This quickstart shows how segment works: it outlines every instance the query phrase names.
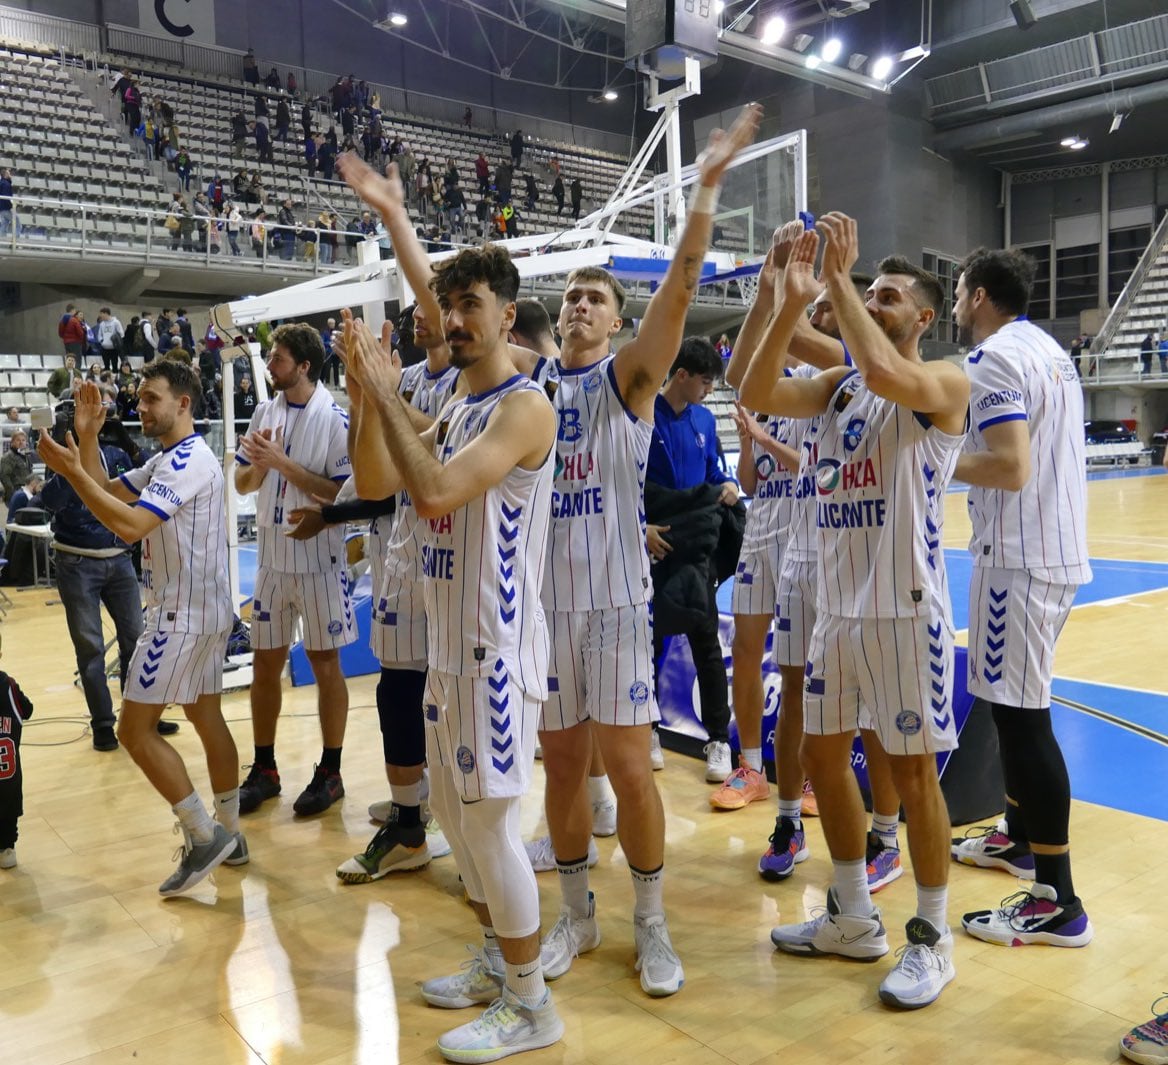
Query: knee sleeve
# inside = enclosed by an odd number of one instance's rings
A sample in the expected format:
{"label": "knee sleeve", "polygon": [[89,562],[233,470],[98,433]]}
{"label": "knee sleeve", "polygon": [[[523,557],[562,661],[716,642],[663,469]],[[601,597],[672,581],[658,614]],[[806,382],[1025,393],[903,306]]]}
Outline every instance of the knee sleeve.
{"label": "knee sleeve", "polygon": [[1026,709],[994,705],[993,710],[1008,793],[1018,804],[1028,840],[1032,843],[1064,845],[1069,842],[1070,785],[1066,764],[1052,727],[1049,709]]}
{"label": "knee sleeve", "polygon": [[462,823],[464,834],[473,852],[473,859],[480,877],[496,936],[518,939],[538,932],[540,925],[539,898],[534,872],[524,850],[520,833],[520,801],[518,797],[490,798],[463,804]]}
{"label": "knee sleeve", "polygon": [[455,862],[469,897],[473,902],[482,903],[487,901],[472,851],[468,845],[463,826],[463,806],[450,767],[441,766],[432,729],[426,731],[429,744],[429,806],[451,847]]}
{"label": "knee sleeve", "polygon": [[401,767],[419,766],[425,761],[426,745],[422,704],[426,680],[426,671],[382,667],[376,691],[377,707],[383,743],[385,764]]}

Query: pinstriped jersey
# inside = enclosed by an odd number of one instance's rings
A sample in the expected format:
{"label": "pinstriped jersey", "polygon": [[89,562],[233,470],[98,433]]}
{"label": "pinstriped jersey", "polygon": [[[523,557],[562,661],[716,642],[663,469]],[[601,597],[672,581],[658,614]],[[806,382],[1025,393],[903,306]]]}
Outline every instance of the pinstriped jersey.
{"label": "pinstriped jersey", "polygon": [[[417,529],[419,521],[408,492],[404,488],[398,493],[394,515],[378,524],[389,522],[388,530],[384,532],[385,550],[382,556],[385,579],[418,582],[422,577]],[[404,369],[398,390],[404,402],[434,419],[447,402],[457,383],[459,371],[452,366],[435,373],[430,371],[424,360]]]}
{"label": "pinstriped jersey", "polygon": [[914,617],[939,613],[951,617],[942,544],[943,499],[965,436],[952,436],[931,425],[925,417],[870,392],[857,370],[844,375],[831,399],[818,434],[818,457],[815,469],[818,558],[817,608],[821,613],[847,617]]}
{"label": "pinstriped jersey", "polygon": [[543,387],[548,397],[554,401],[555,394],[558,389],[560,376],[558,359],[540,356],[530,376],[532,381]]}
{"label": "pinstriped jersey", "polygon": [[653,424],[639,419],[626,407],[616,382],[612,353],[595,364],[574,370],[560,366],[560,383],[553,400],[558,420],[555,488],[553,493],[549,558],[544,590],[544,605],[555,611],[586,611],[641,604],[651,598],[650,564],[645,543],[644,482]]}
{"label": "pinstriped jersey", "polygon": [[[530,471],[517,466],[500,482],[446,516],[418,521],[427,623],[428,666],[431,670],[458,675],[498,678],[501,666],[521,690],[541,699],[546,698],[550,643],[540,595],[544,574],[555,455],[553,447],[541,467]],[[447,405],[441,414],[435,439],[436,456],[443,464],[481,435],[502,399],[524,390],[544,395],[541,387],[518,373],[489,392],[464,397]]]}
{"label": "pinstriped jersey", "polygon": [[1080,584],[1091,580],[1086,534],[1086,468],[1082,389],[1072,361],[1051,336],[1028,321],[1020,319],[1004,325],[965,359],[965,370],[970,380],[972,428],[965,448],[973,454],[987,450],[983,432],[994,425],[1013,420],[1025,421],[1029,430],[1031,474],[1025,486],[1018,492],[970,486],[968,502],[973,533],[970,545],[975,565],[1025,569],[1049,583]]}
{"label": "pinstriped jersey", "polygon": [[142,554],[142,583],[154,626],[161,632],[209,634],[230,630],[234,618],[227,578],[227,539],[224,509],[224,478],[219,462],[202,437],[192,434],[151,457],[142,467],[120,474],[121,481],[138,496],[137,503],[164,520],[145,537]]}
{"label": "pinstriped jersey", "polygon": [[[258,405],[252,416],[248,432],[282,429],[285,454],[312,473],[343,483],[350,472],[347,438],[349,421],[348,414],[334,402],[326,387],[318,381],[315,392],[305,405],[290,403],[283,392]],[[284,573],[329,572],[344,564],[344,525],[326,527],[318,536],[306,541],[293,540],[286,535],[291,526],[286,519],[293,509],[314,504],[314,500],[274,470],[269,470],[259,487],[256,509],[258,565]],[[239,465],[248,465],[246,460],[237,455]]]}
{"label": "pinstriped jersey", "polygon": [[[747,514],[742,551],[756,551],[766,546],[773,546],[777,552],[784,552],[789,527],[806,492],[800,493],[803,479],[788,469],[758,443],[751,443],[757,479],[756,488]],[[769,437],[793,449],[799,450],[809,419],[793,419],[769,414],[761,424]],[[793,370],[785,370],[786,376],[814,377],[815,369],[801,364]]]}

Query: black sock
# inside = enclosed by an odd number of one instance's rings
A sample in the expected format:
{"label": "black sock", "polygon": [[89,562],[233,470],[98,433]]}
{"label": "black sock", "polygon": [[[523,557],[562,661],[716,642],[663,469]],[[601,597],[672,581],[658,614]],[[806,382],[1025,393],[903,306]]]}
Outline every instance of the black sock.
{"label": "black sock", "polygon": [[1065,906],[1074,900],[1075,896],[1071,871],[1070,854],[1065,852],[1060,854],[1045,854],[1034,853],[1036,882],[1050,886],[1056,890],[1056,900],[1060,906]]}
{"label": "black sock", "polygon": [[340,774],[342,747],[331,748],[323,747],[319,764],[320,768],[331,774]]}
{"label": "black sock", "polygon": [[420,812],[420,806],[408,806],[399,804],[395,802],[393,805],[396,816],[394,818],[399,826],[405,828],[419,827],[421,825]]}
{"label": "black sock", "polygon": [[273,770],[277,769],[274,753],[274,744],[265,746],[256,745],[254,749],[255,750],[254,763],[262,768]]}
{"label": "black sock", "polygon": [[1014,843],[1023,846],[1028,846],[1028,841],[1022,818],[1020,806],[1007,802],[1005,812],[1006,834]]}

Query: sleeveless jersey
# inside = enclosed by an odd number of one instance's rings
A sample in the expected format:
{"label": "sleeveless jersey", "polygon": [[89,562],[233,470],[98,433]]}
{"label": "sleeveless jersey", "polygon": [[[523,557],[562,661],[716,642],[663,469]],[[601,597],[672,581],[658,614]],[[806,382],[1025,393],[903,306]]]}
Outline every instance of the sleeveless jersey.
{"label": "sleeveless jersey", "polygon": [[560,368],[560,382],[554,400],[558,421],[555,488],[553,492],[549,558],[544,587],[544,606],[554,611],[587,611],[642,604],[652,598],[649,560],[645,544],[644,481],[654,424],[637,418],[625,405],[615,379],[613,354],[595,364],[577,369]]}
{"label": "sleeveless jersey", "polygon": [[550,400],[554,401],[554,397],[559,386],[560,373],[558,359],[540,356],[531,374],[531,380],[542,387]]}
{"label": "sleeveless jersey", "polygon": [[925,417],[872,393],[854,369],[841,380],[824,415],[818,435],[818,457],[815,470],[818,559],[817,609],[823,614],[847,617],[915,617],[939,613],[951,617],[942,546],[943,499],[965,436],[952,436],[931,425]]}
{"label": "sleeveless jersey", "polygon": [[144,538],[141,577],[151,621],[158,631],[197,634],[223,633],[232,627],[233,613],[227,577],[227,540],[224,506],[224,480],[219,461],[201,436],[193,434],[152,456],[142,467],[122,473],[119,478],[138,496],[136,505],[144,507],[164,520]]}
{"label": "sleeveless jersey", "polygon": [[1072,361],[1051,336],[1028,321],[1020,319],[1003,326],[965,359],[965,369],[971,383],[971,431],[966,446],[973,454],[987,450],[983,434],[986,428],[1011,420],[1025,421],[1029,430],[1031,474],[1025,486],[1017,492],[970,486],[968,500],[972,531],[970,547],[976,565],[1027,570],[1041,579],[1056,584],[1082,584],[1091,580],[1086,534],[1086,468],[1082,388]]}
{"label": "sleeveless jersey", "polygon": [[14,679],[0,670],[0,809],[6,817],[18,817],[23,814],[22,791],[22,768],[20,752],[23,725],[33,715],[33,705]]}
{"label": "sleeveless jersey", "polygon": [[[521,690],[540,699],[546,698],[550,642],[540,595],[543,580],[555,458],[554,447],[538,470],[514,468],[502,481],[448,515],[419,521],[426,615],[429,668],[439,672],[498,680],[504,670]],[[514,392],[544,390],[519,373],[491,391],[453,401],[442,412],[435,440],[436,456],[444,463],[482,434],[499,403]]]}
{"label": "sleeveless jersey", "polygon": [[[407,491],[403,488],[397,495],[395,514],[385,519],[378,519],[376,532],[371,537],[371,552],[375,538],[382,541],[383,547],[380,562],[383,569],[383,579],[416,582],[422,579],[417,531],[419,520]],[[452,366],[433,374],[423,360],[404,369],[398,390],[404,402],[435,419],[449,399],[458,379],[459,371]],[[388,530],[381,529],[388,523]],[[377,591],[382,587],[379,581]]]}

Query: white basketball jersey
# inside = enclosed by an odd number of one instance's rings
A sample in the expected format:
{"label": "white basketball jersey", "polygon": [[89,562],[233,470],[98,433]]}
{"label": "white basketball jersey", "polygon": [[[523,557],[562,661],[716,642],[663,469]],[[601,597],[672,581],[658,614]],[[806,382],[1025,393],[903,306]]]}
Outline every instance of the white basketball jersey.
{"label": "white basketball jersey", "polygon": [[816,520],[818,536],[817,608],[821,613],[847,617],[913,617],[940,613],[948,619],[950,608],[941,543],[945,492],[964,438],[941,432],[923,416],[870,392],[858,371],[852,370],[841,380],[823,417],[818,437]]}
{"label": "white basketball jersey", "polygon": [[[555,458],[554,447],[538,470],[515,468],[501,482],[446,516],[419,521],[427,624],[428,666],[437,672],[499,679],[504,670],[525,693],[546,699],[550,642],[540,595],[544,574]],[[443,464],[482,433],[500,401],[517,392],[532,391],[544,396],[543,389],[525,376],[517,374],[493,390],[454,401],[443,410],[435,439],[436,455]]]}
{"label": "white basketball jersey", "polygon": [[[347,412],[335,404],[326,387],[318,381],[314,394],[305,405],[290,403],[283,392],[258,405],[252,417],[248,432],[282,429],[285,453],[295,462],[311,472],[335,481],[344,481],[350,473],[347,439],[349,420]],[[315,500],[273,470],[269,470],[258,491],[256,516],[259,565],[283,573],[316,573],[333,571],[345,563],[343,525],[326,527],[318,536],[306,541],[293,540],[285,534],[292,528],[287,517],[293,509],[316,504]],[[237,455],[239,465],[247,465],[246,460]]]}
{"label": "white basketball jersey", "polygon": [[965,370],[970,380],[972,429],[965,447],[972,453],[988,450],[983,433],[986,428],[1011,420],[1024,420],[1030,433],[1031,476],[1020,492],[970,487],[968,501],[972,530],[970,549],[976,565],[1027,570],[1043,580],[1059,584],[1081,584],[1091,580],[1086,534],[1086,467],[1082,388],[1072,361],[1051,336],[1028,321],[1020,319],[1003,326],[965,359]]}
{"label": "white basketball jersey", "polygon": [[158,631],[199,634],[221,633],[230,629],[234,619],[227,577],[227,540],[224,506],[224,479],[220,463],[201,436],[191,435],[151,457],[143,467],[122,473],[120,480],[138,495],[137,505],[146,508],[164,520],[148,534],[143,543],[141,578],[147,604]]}
{"label": "white basketball jersey", "polygon": [[636,417],[625,405],[615,379],[613,354],[595,364],[577,369],[560,368],[560,381],[554,399],[558,422],[555,488],[553,493],[549,558],[544,589],[544,606],[555,611],[586,611],[641,604],[652,598],[649,560],[645,544],[644,481],[653,425]]}
{"label": "white basketball jersey", "polygon": [[531,374],[531,380],[543,387],[548,397],[554,401],[555,394],[558,389],[560,376],[558,359],[540,356]]}
{"label": "white basketball jersey", "polygon": [[[789,527],[798,508],[798,489],[801,483],[799,476],[789,470],[760,444],[751,443],[757,481],[745,524],[742,552],[757,551],[770,544],[782,553],[787,540]],[[798,451],[810,419],[794,419],[768,415],[760,424],[772,439]],[[793,370],[784,370],[786,376],[810,377],[817,373],[813,367],[801,365]]]}
{"label": "white basketball jersey", "polygon": [[817,557],[816,506],[815,472],[818,459],[818,436],[824,416],[819,415],[805,421],[804,431],[799,445],[800,463],[794,486],[795,505],[787,531],[787,539],[782,557],[801,562],[813,562]]}
{"label": "white basketball jersey", "polygon": [[[419,545],[417,532],[419,520],[408,492],[403,489],[397,493],[396,510],[392,517],[381,521],[389,526],[384,535],[384,549],[381,559],[384,570],[384,579],[417,582],[422,579]],[[447,402],[457,383],[459,372],[454,366],[432,373],[424,361],[407,367],[403,372],[398,390],[404,402],[432,418],[437,418],[439,412]],[[380,591],[383,585],[380,581],[376,587]]]}

